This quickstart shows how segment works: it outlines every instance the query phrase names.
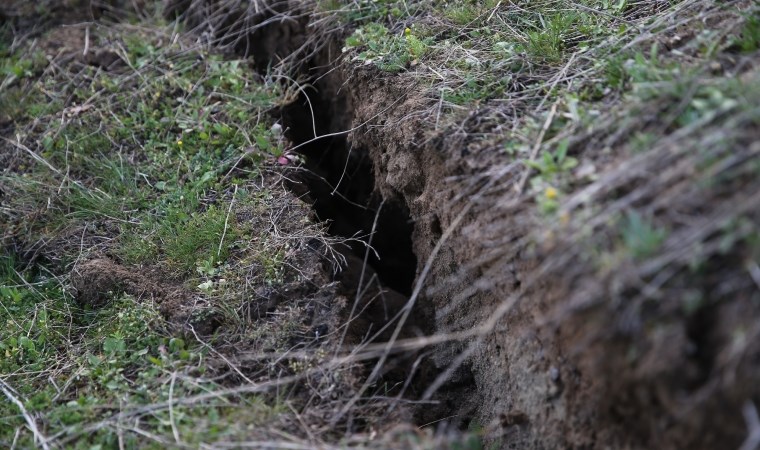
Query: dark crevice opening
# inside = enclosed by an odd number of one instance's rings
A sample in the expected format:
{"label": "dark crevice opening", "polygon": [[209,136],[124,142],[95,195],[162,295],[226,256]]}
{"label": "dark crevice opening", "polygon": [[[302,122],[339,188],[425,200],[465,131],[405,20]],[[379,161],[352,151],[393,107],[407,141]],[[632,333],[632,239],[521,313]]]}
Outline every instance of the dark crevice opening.
{"label": "dark crevice opening", "polygon": [[[281,108],[278,115],[288,138],[305,158],[304,173],[299,180],[303,186],[291,186],[295,192],[310,201],[319,220],[328,223],[330,235],[348,238],[369,235],[377,215],[377,224],[370,243],[376,252],[370,252],[368,262],[377,274],[381,284],[409,297],[415,277],[417,262],[412,247],[413,224],[407,207],[401,199],[383,199],[375,190],[372,162],[366,148],[351,148],[344,134],[315,140],[315,135],[320,136],[347,130],[352,120],[350,102],[346,93],[339,90],[342,81],[328,75],[334,56],[330,56],[331,46],[315,49],[291,67],[301,72],[301,86],[307,86],[308,95],[302,91],[297,100]],[[190,8],[191,2],[184,0],[170,0],[164,12],[169,17],[181,16],[190,25],[203,26],[209,38],[218,45],[244,57],[252,56],[256,70],[263,76],[271,72],[273,66],[303,49],[307,41],[307,17],[294,18],[286,14],[291,5],[286,2],[269,5],[258,16],[240,21],[241,10],[235,7],[218,9]],[[359,242],[350,242],[350,251],[363,261],[367,247]],[[283,13],[281,20],[272,20]]]}
{"label": "dark crevice opening", "polygon": [[[352,147],[345,136],[334,136],[314,140],[314,130],[320,136],[336,132],[334,116],[330,116],[331,103],[311,93],[308,100],[303,93],[300,98],[281,110],[280,117],[287,136],[298,148],[297,152],[304,156],[304,169],[297,177],[302,186],[293,188],[298,194],[302,194],[312,204],[318,220],[328,223],[328,234],[345,238],[360,237],[375,250],[367,252],[366,244],[355,239],[345,243],[360,261],[367,257],[368,264],[373,268],[382,284],[406,296],[410,296],[416,272],[417,260],[412,248],[412,235],[414,228],[407,206],[399,199],[384,199],[376,192],[372,162],[367,149]],[[315,113],[312,123],[312,108]]]}
{"label": "dark crevice opening", "polygon": [[[367,263],[377,274],[381,284],[402,294],[404,300],[388,303],[376,302],[364,310],[363,317],[358,317],[359,334],[369,329],[375,331],[387,324],[388,319],[403,308],[412,290],[416,275],[417,259],[413,251],[413,225],[407,205],[399,198],[382,199],[375,185],[373,162],[368,148],[354,148],[344,134],[314,140],[314,135],[321,136],[351,128],[350,106],[340,99],[309,92],[308,102],[304,95],[279,111],[279,118],[288,138],[305,158],[305,170],[298,172],[300,182],[291,187],[298,196],[303,195],[310,201],[319,220],[329,222],[329,233],[334,236],[349,237],[369,234],[377,217],[371,244],[378,256],[371,253]],[[475,382],[469,366],[465,365],[439,390],[434,403],[413,409],[412,420],[419,424],[437,423],[438,427],[464,430],[472,417],[475,405],[466,399],[474,398]],[[415,352],[395,355],[386,362],[386,367],[375,385],[387,387],[386,395],[402,394],[407,398],[419,398],[439,373],[432,360]],[[432,334],[434,330],[434,312],[432,304],[419,298],[401,334],[401,338]],[[359,242],[353,242],[350,249],[354,256],[354,264],[361,266],[367,248]],[[377,340],[387,342],[395,324]],[[367,361],[367,369],[371,369],[376,361]],[[414,363],[420,357],[420,364]]]}
{"label": "dark crevice opening", "polygon": [[[351,254],[348,265],[337,277],[345,289],[344,294],[351,298],[369,282],[366,272],[362,286],[358,285],[358,272],[364,270],[365,256],[371,273],[376,273],[382,288],[386,293],[379,297],[371,288],[358,305],[359,315],[351,318],[348,334],[353,335],[357,343],[379,331],[404,307],[412,291],[417,265],[412,238],[414,227],[407,207],[400,198],[383,199],[375,186],[373,163],[368,149],[353,147],[345,135],[314,140],[314,126],[318,136],[348,129],[350,117],[330,115],[336,103],[335,97],[329,99],[310,93],[311,108],[303,96],[280,111],[279,118],[288,138],[296,146],[302,145],[296,150],[305,157],[303,170],[295,170],[296,181],[290,188],[311,203],[318,219],[327,222],[329,235],[347,238],[368,235],[374,229],[370,242],[374,251],[367,252],[367,246],[359,240],[349,240],[343,250]],[[402,395],[407,398],[418,398],[430,381],[431,363],[426,357],[415,363],[420,356],[417,352],[397,353],[388,359],[375,384],[383,387],[385,395]],[[431,306],[418,300],[401,332],[401,339],[432,333]],[[376,338],[376,342],[386,342],[391,336],[396,325],[394,321]],[[428,406],[425,418],[432,417],[436,420],[441,417]],[[377,360],[366,361],[367,375]],[[342,114],[346,113],[343,102],[337,101]],[[313,125],[311,109],[316,112]],[[389,288],[398,294],[388,293]]]}
{"label": "dark crevice opening", "polygon": [[[401,195],[383,198],[377,186],[371,153],[381,149],[354,147],[345,131],[352,127],[353,113],[350,95],[334,64],[334,55],[339,52],[339,46],[327,42],[324,47],[314,48],[292,66],[301,76],[294,75],[305,89],[296,100],[274,112],[290,141],[305,161],[302,167],[287,173],[295,181],[289,185],[294,194],[311,203],[317,219],[328,224],[329,235],[346,238],[369,235],[375,224],[370,243],[376,252],[367,252],[367,246],[357,241],[349,242],[343,251],[352,255],[348,268],[336,277],[350,299],[358,285],[346,282],[346,273],[362,269],[366,254],[368,266],[377,274],[382,289],[390,288],[398,293],[367,305],[360,305],[361,317],[351,318],[352,324],[360,340],[388,324],[388,320],[403,308],[413,289],[418,263],[413,247],[414,224],[407,205]],[[250,32],[221,33],[232,38],[222,42],[242,56],[254,55],[255,69],[262,75],[269,74],[274,63],[290,57],[302,47],[309,34],[305,31],[308,18],[298,20],[273,21]],[[402,395],[406,398],[418,398],[438,373],[432,361],[425,355],[413,351],[394,355],[386,363],[384,372],[375,383],[388,396]],[[469,420],[470,410],[463,411],[459,397],[469,398],[473,382],[469,369],[464,368],[465,375],[443,387],[439,405],[427,403],[413,411],[413,420],[420,424],[434,423],[464,426]],[[419,298],[399,338],[429,335],[434,332],[434,312],[432,304]],[[231,30],[236,22],[227,15],[220,24],[220,29]],[[395,327],[395,323],[375,340],[386,342]],[[270,10],[258,19],[261,24],[273,16]],[[371,360],[365,363],[369,370],[377,361]],[[315,140],[315,136],[331,136]]]}

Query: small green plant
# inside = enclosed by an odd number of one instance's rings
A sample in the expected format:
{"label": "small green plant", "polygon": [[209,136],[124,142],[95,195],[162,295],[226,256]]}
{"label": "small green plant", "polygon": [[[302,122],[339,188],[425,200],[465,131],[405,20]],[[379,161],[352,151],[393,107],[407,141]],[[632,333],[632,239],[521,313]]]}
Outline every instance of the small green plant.
{"label": "small green plant", "polygon": [[739,101],[732,96],[738,94],[727,82],[724,85],[719,87],[709,86],[705,86],[697,89],[693,99],[689,102],[688,107],[677,117],[677,124],[680,126],[686,126],[698,121],[708,121],[720,114],[725,113],[735,108],[739,105]]}
{"label": "small green plant", "polygon": [[460,83],[449,88],[444,89],[442,94],[445,101],[458,105],[465,105],[480,101],[484,101],[490,98],[496,98],[503,95],[507,91],[511,77],[497,78],[489,74],[468,74],[466,78]]}
{"label": "small green plant", "polygon": [[605,78],[605,86],[614,89],[620,90],[624,89],[628,80],[628,74],[626,70],[626,58],[620,55],[616,55],[603,61],[602,66],[602,72]]}
{"label": "small green plant", "polygon": [[346,41],[345,51],[361,47],[361,51],[355,56],[355,60],[362,61],[366,64],[374,64],[384,71],[396,72],[406,69],[407,65],[419,59],[427,52],[428,42],[415,35],[410,28],[406,28],[402,36],[393,34],[383,25],[376,23],[371,23],[356,30]]}
{"label": "small green plant", "polygon": [[756,51],[760,46],[760,17],[756,16],[749,16],[744,23],[740,32],[733,39],[732,45],[744,53],[750,53]]}
{"label": "small green plant", "polygon": [[621,234],[626,251],[635,259],[642,259],[652,255],[659,249],[667,236],[667,231],[656,227],[635,211],[631,211],[625,215],[621,229]]}
{"label": "small green plant", "polygon": [[660,60],[658,44],[652,44],[648,56],[641,52],[636,53],[632,58],[626,60],[623,64],[625,71],[624,79],[631,82],[633,94],[643,100],[649,100],[660,97],[668,93],[678,96],[678,89],[683,85],[686,78],[684,68],[677,64],[669,63]]}
{"label": "small green plant", "polygon": [[532,182],[532,190],[536,193],[535,198],[539,211],[545,215],[550,215],[556,212],[560,205],[561,192],[551,185],[534,179]]}
{"label": "small green plant", "polygon": [[573,27],[577,21],[577,16],[573,13],[566,13],[562,14],[557,14],[547,18],[542,22],[545,26],[541,29],[527,32],[527,41],[525,44],[525,49],[531,58],[549,63],[555,63],[562,60],[566,47],[566,37],[573,31]]}
{"label": "small green plant", "polygon": [[30,54],[15,54],[8,57],[0,58],[0,75],[5,75],[5,80],[0,84],[0,88],[4,88],[19,79],[28,78],[33,76],[44,68],[47,63],[45,56],[41,51],[35,51]]}
{"label": "small green plant", "polygon": [[544,152],[541,158],[535,161],[527,160],[523,161],[525,165],[538,171],[541,178],[547,181],[552,180],[555,175],[568,171],[574,168],[579,164],[576,158],[567,156],[568,146],[569,144],[567,140],[563,140],[554,152]]}

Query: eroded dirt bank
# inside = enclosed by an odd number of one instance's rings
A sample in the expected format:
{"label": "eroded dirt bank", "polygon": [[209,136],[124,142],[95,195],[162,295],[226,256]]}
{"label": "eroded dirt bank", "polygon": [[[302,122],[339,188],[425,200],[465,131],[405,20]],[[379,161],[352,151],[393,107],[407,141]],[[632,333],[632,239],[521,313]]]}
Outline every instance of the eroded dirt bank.
{"label": "eroded dirt bank", "polygon": [[[438,400],[440,406],[417,411],[421,424],[443,416],[465,428],[475,423],[486,428],[492,442],[505,448],[710,448],[739,446],[747,434],[742,410],[751,411],[756,396],[758,311],[757,247],[743,243],[757,233],[758,185],[751,168],[758,158],[754,96],[728,89],[721,94],[737,100],[722,113],[698,116],[695,122],[671,122],[707,94],[704,87],[735,76],[755,87],[755,56],[739,56],[728,40],[720,40],[711,73],[684,82],[690,97],[686,104],[666,92],[643,99],[625,95],[592,104],[597,118],[592,125],[559,119],[567,104],[560,100],[537,111],[538,125],[528,139],[530,151],[518,159],[503,150],[517,139],[505,129],[531,116],[535,103],[489,101],[445,112],[421,76],[435,61],[409,64],[397,75],[340,55],[347,32],[336,32],[308,6],[280,3],[250,38],[253,57],[265,61],[292,60],[310,87],[281,116],[296,144],[314,141],[298,148],[309,169],[328,180],[324,187],[311,183],[318,215],[334,220],[333,233],[370,232],[373,216],[327,200],[334,191],[374,212],[381,204],[394,210],[379,218],[373,243],[382,255],[378,264],[390,264],[406,274],[397,289],[414,295],[416,307],[433,319],[433,332],[451,339],[432,348],[432,370],[420,395]],[[567,140],[566,149],[579,164],[550,216],[537,214],[535,204],[555,199],[554,187],[534,189],[526,180],[544,170],[521,161],[535,159],[543,141],[559,134]],[[742,20],[699,2],[685,2],[676,15],[682,26],[653,39],[665,43],[664,60],[694,53],[689,28],[700,19],[716,28]],[[635,138],[652,135],[643,154]],[[412,261],[420,291],[411,290]],[[391,250],[396,246],[407,248],[410,237],[413,254]],[[415,19],[423,23],[436,20],[423,14]],[[535,74],[521,73],[523,86]],[[565,124],[546,135],[554,121]],[[394,31],[403,30],[404,21],[396,21]]]}

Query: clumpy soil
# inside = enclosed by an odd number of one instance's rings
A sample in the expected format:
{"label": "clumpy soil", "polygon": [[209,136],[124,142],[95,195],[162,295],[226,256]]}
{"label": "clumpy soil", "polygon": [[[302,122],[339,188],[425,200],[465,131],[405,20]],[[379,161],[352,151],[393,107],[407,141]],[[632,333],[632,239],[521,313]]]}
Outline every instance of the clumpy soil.
{"label": "clumpy soil", "polygon": [[137,270],[123,266],[109,259],[90,259],[76,266],[72,273],[71,284],[74,290],[74,294],[81,303],[91,307],[100,307],[107,301],[109,296],[116,292],[123,292],[141,299],[145,296],[159,304],[166,313],[173,315],[179,305],[176,299],[189,295],[180,286],[172,290],[167,288],[164,277],[157,278],[141,273]]}

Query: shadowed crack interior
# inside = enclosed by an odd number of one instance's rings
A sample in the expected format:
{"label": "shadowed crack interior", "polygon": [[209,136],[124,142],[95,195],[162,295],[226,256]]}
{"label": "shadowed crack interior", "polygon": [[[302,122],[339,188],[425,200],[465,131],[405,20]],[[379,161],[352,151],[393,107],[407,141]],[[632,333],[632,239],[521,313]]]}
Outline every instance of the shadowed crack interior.
{"label": "shadowed crack interior", "polygon": [[[331,106],[318,95],[303,95],[282,110],[282,121],[288,137],[295,145],[301,145],[297,150],[305,158],[305,170],[299,179],[307,188],[306,197],[312,204],[319,220],[328,223],[330,234],[346,238],[358,238],[347,243],[354,254],[362,261],[366,255],[369,264],[377,274],[382,284],[406,296],[411,294],[417,263],[416,257],[412,250],[412,234],[414,226],[410,219],[407,207],[398,199],[384,199],[375,191],[372,162],[366,149],[351,147],[344,134],[315,139],[315,134],[321,136],[342,131],[333,129],[335,124],[328,113]],[[367,243],[373,250],[367,252]],[[312,108],[315,113],[312,121]]]}

